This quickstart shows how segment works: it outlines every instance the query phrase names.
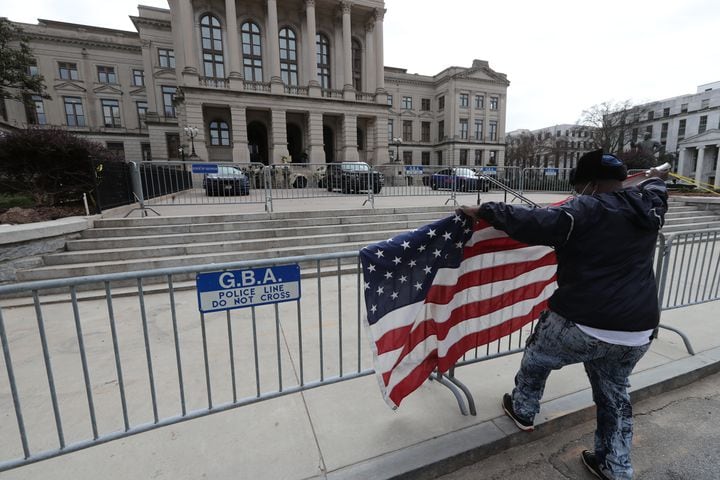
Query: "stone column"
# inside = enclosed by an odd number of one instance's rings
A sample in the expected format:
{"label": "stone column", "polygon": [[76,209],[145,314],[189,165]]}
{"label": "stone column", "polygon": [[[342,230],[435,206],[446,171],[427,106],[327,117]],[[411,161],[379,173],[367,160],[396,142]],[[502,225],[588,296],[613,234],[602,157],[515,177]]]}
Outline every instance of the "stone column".
{"label": "stone column", "polygon": [[376,80],[375,43],[374,20],[371,19],[365,26],[366,57],[364,77],[364,91],[369,92],[374,92],[376,88]]}
{"label": "stone column", "polygon": [[225,0],[226,18],[227,31],[226,34],[226,54],[229,59],[229,78],[231,87],[240,87],[242,76],[242,72],[240,60],[240,38],[238,32],[238,27],[235,0]]}
{"label": "stone column", "polygon": [[716,169],[714,187],[716,189],[720,189],[720,144],[716,146],[717,151],[716,156]]}
{"label": "stone column", "polygon": [[309,95],[313,97],[320,97],[321,93],[319,85],[317,69],[316,25],[315,6],[315,0],[305,0],[306,12],[306,34],[303,40],[304,44],[303,52],[306,75],[309,88]]}
{"label": "stone column", "polygon": [[705,146],[698,147],[697,160],[696,164],[695,177],[695,182],[699,185],[703,180],[702,176],[704,168],[704,154],[705,148]]}
{"label": "stone column", "polygon": [[277,15],[277,0],[267,0],[267,21],[266,34],[267,53],[269,60],[269,65],[271,88],[272,93],[283,93],[284,90],[281,76],[279,52],[279,33]]}
{"label": "stone column", "polygon": [[352,68],[352,44],[351,21],[351,13],[352,3],[348,1],[341,1],[342,17],[343,63],[343,71],[344,83],[343,88],[345,99],[354,99],[354,94]]}
{"label": "stone column", "polygon": [[198,85],[198,62],[197,41],[192,0],[180,0],[181,11],[181,15],[184,33],[182,37],[184,45],[184,54],[185,66],[182,73],[186,83],[193,85]]}
{"label": "stone column", "polygon": [[323,117],[322,113],[308,113],[307,119],[308,139],[308,158],[310,163],[326,163],[326,158],[324,149],[323,134]]}
{"label": "stone column", "polygon": [[688,149],[684,146],[680,151],[677,172],[679,175],[684,176],[685,174],[686,165],[687,159],[687,153]]}
{"label": "stone column", "polygon": [[[182,34],[185,28],[186,23],[183,16],[185,9],[182,4],[185,0],[169,0],[172,36],[175,55],[176,73],[178,79],[181,79],[183,70],[185,69],[185,41]],[[155,53],[151,50],[150,62],[152,66]],[[148,71],[148,75],[147,80],[151,80],[151,71]]]}
{"label": "stone column", "polygon": [[250,156],[248,148],[247,128],[246,107],[231,107],[232,127],[232,141],[233,149],[232,154],[233,158],[233,162],[242,163],[250,163]]}
{"label": "stone column", "polygon": [[352,161],[354,162],[359,161],[359,155],[357,147],[357,115],[344,114],[343,119],[343,128],[342,132],[343,144],[343,161]]}
{"label": "stone column", "polygon": [[153,76],[153,67],[152,63],[153,53],[153,46],[151,41],[144,41],[142,44],[143,63],[145,88],[147,97],[148,113],[149,114],[157,115],[158,109],[156,92],[155,89],[155,82]]}
{"label": "stone column", "polygon": [[[374,24],[375,36],[376,69],[376,92],[385,94],[384,63],[384,51],[383,28],[383,22],[385,11],[384,9],[376,9],[374,13],[375,25]],[[379,98],[377,103],[386,103],[387,101],[384,94],[381,102]]]}
{"label": "stone column", "polygon": [[272,150],[270,164],[283,164],[283,158],[284,156],[289,163],[290,157],[287,147],[287,124],[286,111],[282,110],[273,109],[271,113],[272,120],[271,133],[271,146]]}

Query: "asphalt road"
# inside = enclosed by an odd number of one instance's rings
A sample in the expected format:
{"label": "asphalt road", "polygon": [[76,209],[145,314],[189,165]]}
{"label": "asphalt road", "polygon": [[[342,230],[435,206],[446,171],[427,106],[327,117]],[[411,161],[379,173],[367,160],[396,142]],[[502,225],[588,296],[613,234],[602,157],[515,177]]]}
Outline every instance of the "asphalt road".
{"label": "asphalt road", "polygon": [[[632,457],[636,480],[720,480],[720,374],[715,374],[692,384],[666,393],[634,405],[635,428]],[[580,451],[592,446],[594,422],[589,422],[570,429],[509,450],[440,478],[444,480],[524,480],[595,479],[580,462]]]}

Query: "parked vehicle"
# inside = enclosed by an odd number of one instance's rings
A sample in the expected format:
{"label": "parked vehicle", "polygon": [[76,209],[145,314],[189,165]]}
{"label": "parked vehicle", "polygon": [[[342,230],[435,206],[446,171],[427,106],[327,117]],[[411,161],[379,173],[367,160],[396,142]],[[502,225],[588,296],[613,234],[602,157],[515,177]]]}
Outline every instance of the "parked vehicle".
{"label": "parked vehicle", "polygon": [[242,171],[234,167],[226,166],[218,166],[218,173],[206,175],[202,182],[207,196],[222,195],[222,196],[239,195],[249,195],[250,189],[250,182],[248,176]]}
{"label": "parked vehicle", "polygon": [[327,191],[339,190],[343,193],[358,193],[369,190],[371,183],[373,193],[379,193],[384,185],[384,178],[383,174],[371,168],[368,164],[361,162],[339,162],[328,164],[326,169],[325,180]]}
{"label": "parked vehicle", "polygon": [[429,182],[430,186],[433,190],[444,189],[459,191],[464,192],[481,190],[486,193],[490,188],[490,183],[484,176],[469,168],[447,168],[439,171],[431,176]]}

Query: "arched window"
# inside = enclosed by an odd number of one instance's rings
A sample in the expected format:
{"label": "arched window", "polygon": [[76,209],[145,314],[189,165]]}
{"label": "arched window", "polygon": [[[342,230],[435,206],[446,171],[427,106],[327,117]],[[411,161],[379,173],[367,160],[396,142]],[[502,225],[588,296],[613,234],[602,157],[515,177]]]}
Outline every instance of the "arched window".
{"label": "arched window", "polygon": [[353,39],[352,42],[352,66],[353,86],[357,92],[362,91],[362,48],[360,44],[357,40]]}
{"label": "arched window", "polygon": [[230,146],[229,127],[226,121],[219,120],[215,120],[210,122],[209,126],[210,138],[210,144],[213,146]]}
{"label": "arched window", "polygon": [[202,48],[204,71],[204,76],[212,78],[224,78],[224,60],[222,36],[222,31],[219,20],[215,17],[211,15],[204,15],[200,21],[201,28]]}
{"label": "arched window", "polygon": [[330,65],[330,45],[327,36],[320,33],[316,35],[317,59],[318,75],[321,87],[329,90],[331,84]]}
{"label": "arched window", "polygon": [[262,50],[260,30],[256,23],[250,22],[246,22],[241,27],[243,52],[244,74],[245,80],[259,82],[263,81],[262,64]]}
{"label": "arched window", "polygon": [[286,27],[280,30],[279,35],[279,46],[281,73],[283,82],[288,85],[298,85],[298,73],[297,50],[296,33],[291,29]]}

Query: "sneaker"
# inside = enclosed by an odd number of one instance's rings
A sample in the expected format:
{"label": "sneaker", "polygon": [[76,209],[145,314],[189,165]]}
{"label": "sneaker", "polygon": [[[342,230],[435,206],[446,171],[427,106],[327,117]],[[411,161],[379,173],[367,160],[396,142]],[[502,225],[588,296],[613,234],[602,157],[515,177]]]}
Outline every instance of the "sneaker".
{"label": "sneaker", "polygon": [[502,406],[504,411],[508,417],[512,419],[518,428],[526,432],[530,432],[534,431],[534,425],[532,420],[528,420],[523,418],[519,416],[514,412],[511,394],[505,393],[502,400]]}
{"label": "sneaker", "polygon": [[584,450],[581,454],[582,461],[589,471],[598,478],[602,480],[612,480],[611,478],[604,474],[599,465],[596,457],[594,452],[588,450]]}

